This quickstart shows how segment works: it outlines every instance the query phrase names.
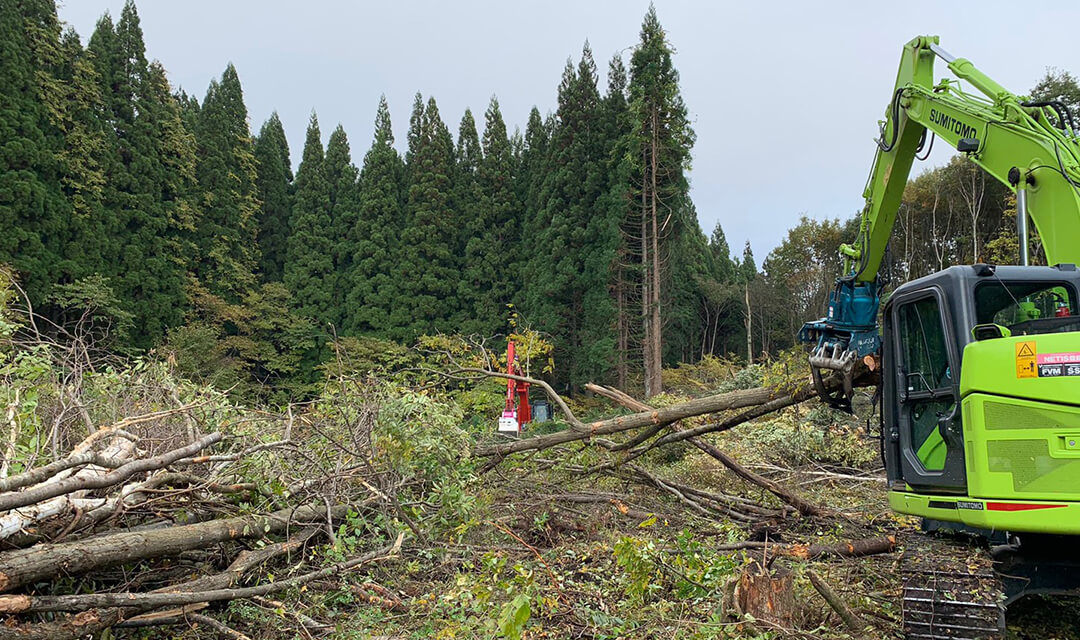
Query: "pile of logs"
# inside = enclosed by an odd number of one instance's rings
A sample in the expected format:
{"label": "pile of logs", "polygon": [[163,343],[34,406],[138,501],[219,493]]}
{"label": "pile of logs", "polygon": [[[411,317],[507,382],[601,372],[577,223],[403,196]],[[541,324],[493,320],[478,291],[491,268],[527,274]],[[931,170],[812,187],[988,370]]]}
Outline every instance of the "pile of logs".
{"label": "pile of logs", "polygon": [[[230,638],[245,638],[210,615],[210,604],[239,598],[262,599],[277,592],[323,579],[399,554],[403,538],[329,566],[312,567],[305,564],[305,547],[324,534],[332,536],[336,523],[352,513],[385,509],[386,494],[361,478],[355,484],[363,495],[332,504],[320,490],[322,478],[310,477],[281,493],[295,497],[296,504],[286,504],[251,482],[237,482],[234,464],[262,451],[293,447],[287,439],[216,454],[206,452],[223,441],[223,433],[190,433],[191,442],[176,442],[180,437],[152,438],[134,428],[192,410],[192,405],[138,416],[96,430],[55,461],[0,478],[0,621],[0,640],[11,638],[56,640],[85,637],[111,627],[203,624]],[[269,562],[291,555],[293,570],[283,579],[246,586],[249,576]],[[309,619],[300,622],[309,636],[331,630]],[[127,577],[121,567],[141,562],[142,572]],[[279,506],[270,512],[246,512],[252,505]],[[343,469],[338,480],[350,475]]]}

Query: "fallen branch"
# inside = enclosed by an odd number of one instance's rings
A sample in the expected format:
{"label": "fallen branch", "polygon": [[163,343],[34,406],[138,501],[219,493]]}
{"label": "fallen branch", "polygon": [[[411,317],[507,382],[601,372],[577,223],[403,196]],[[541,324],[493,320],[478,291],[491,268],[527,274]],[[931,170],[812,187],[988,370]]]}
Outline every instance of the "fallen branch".
{"label": "fallen branch", "polygon": [[[780,387],[761,387],[712,395],[651,411],[643,410],[633,414],[585,424],[576,419],[571,412],[566,414],[572,428],[561,431],[505,443],[476,446],[473,450],[474,455],[485,457],[501,457],[524,451],[539,450],[566,443],[648,427],[661,427],[689,417],[748,407],[754,408],[725,421],[667,435],[651,445],[664,444],[715,431],[725,430],[752,419],[816,397],[817,393],[808,379],[799,383]],[[464,369],[459,371],[520,380],[539,384],[543,381],[478,369]],[[865,386],[876,383],[876,376],[863,367],[856,372],[854,386]],[[842,387],[842,377],[833,374],[823,382],[827,391]],[[561,409],[566,404],[558,395],[550,391]],[[544,383],[545,391],[551,388]]]}
{"label": "fallen branch", "polygon": [[721,463],[739,477],[768,491],[796,509],[804,516],[818,517],[830,514],[829,510],[814,504],[792,491],[786,489],[774,482],[751,471],[711,444],[699,438],[690,438],[689,442]]}
{"label": "fallen branch", "polygon": [[99,489],[121,483],[137,473],[159,469],[217,442],[222,439],[222,433],[213,433],[187,446],[150,458],[135,460],[125,464],[104,475],[87,478],[71,478],[56,482],[46,483],[25,491],[0,495],[0,512],[37,503],[47,499],[81,490]]}
{"label": "fallen branch", "polygon": [[383,609],[392,612],[403,612],[409,610],[402,601],[389,591],[380,585],[368,582],[361,585],[354,585],[349,588],[352,594],[366,603]]}
{"label": "fallen branch", "polygon": [[[782,487],[778,484],[755,473],[740,464],[713,445],[697,437],[689,437],[689,442],[721,463],[739,477],[768,491],[806,516],[815,517],[826,515],[829,511],[808,501],[797,494]],[[616,389],[587,383],[586,388],[615,401],[629,408],[640,411],[649,411],[653,408]]]}
{"label": "fallen branch", "polygon": [[[65,495],[57,496],[40,501],[35,504],[0,514],[0,539],[7,539],[31,528],[40,522],[73,512],[78,513],[99,507],[108,502],[103,498],[85,498],[89,490],[77,490]],[[40,487],[46,487],[63,480],[73,483],[79,483],[101,477],[107,473],[104,466],[90,465],[76,471],[73,465],[63,469],[54,469],[50,473],[54,481],[33,486],[27,491],[34,491]],[[134,451],[136,441],[125,432],[117,431],[111,443],[98,455],[112,466],[121,466]],[[89,454],[85,452],[103,431],[99,431],[76,446],[74,458],[80,459]],[[45,474],[29,473],[11,477],[18,484],[38,478]]]}
{"label": "fallen branch", "polygon": [[404,535],[402,531],[394,543],[347,561],[322,569],[291,578],[247,588],[221,589],[195,592],[141,593],[102,593],[53,596],[0,595],[0,613],[13,614],[36,612],[65,611],[84,611],[99,607],[121,607],[130,608],[176,606],[195,603],[224,601],[261,596],[294,587],[301,586],[311,581],[335,575],[371,562],[393,558],[399,553]]}
{"label": "fallen branch", "polygon": [[250,637],[229,627],[223,623],[215,619],[208,616],[196,613],[187,614],[187,619],[191,622],[198,624],[203,624],[213,629],[230,640],[251,640]]}
{"label": "fallen branch", "polygon": [[255,596],[250,600],[261,606],[272,609],[280,609],[287,615],[291,616],[307,630],[321,633],[333,630],[332,626],[314,619],[298,611],[291,610],[290,606],[283,602],[259,596]]}
{"label": "fallen branch", "polygon": [[174,612],[178,610],[171,610],[168,615],[152,614],[122,621],[115,625],[116,628],[141,628],[161,626],[170,626],[187,625],[193,628],[198,624],[203,624],[213,629],[223,636],[232,640],[251,640],[249,637],[208,616],[188,611]]}
{"label": "fallen branch", "polygon": [[562,589],[561,583],[552,570],[550,566],[539,551],[507,527],[497,522],[492,522],[493,526],[516,540],[525,547],[531,551],[544,566],[548,573],[552,583],[556,590],[558,598],[561,602],[568,603]]}
{"label": "fallen branch", "polygon": [[85,453],[68,457],[0,480],[0,492],[12,491],[47,480],[62,471],[84,465],[92,464],[102,468],[114,469],[123,465],[125,461],[103,455],[99,453]]}
{"label": "fallen branch", "polygon": [[282,447],[291,446],[295,444],[292,440],[282,440],[259,444],[247,448],[239,452],[230,454],[208,455],[186,458],[176,461],[176,464],[201,464],[215,462],[233,462],[244,458],[249,455],[262,451]]}
{"label": "fallen branch", "polygon": [[857,637],[861,638],[866,627],[866,623],[853,613],[836,593],[812,570],[808,569],[806,573],[814,587],[825,600],[839,615],[850,632]]}

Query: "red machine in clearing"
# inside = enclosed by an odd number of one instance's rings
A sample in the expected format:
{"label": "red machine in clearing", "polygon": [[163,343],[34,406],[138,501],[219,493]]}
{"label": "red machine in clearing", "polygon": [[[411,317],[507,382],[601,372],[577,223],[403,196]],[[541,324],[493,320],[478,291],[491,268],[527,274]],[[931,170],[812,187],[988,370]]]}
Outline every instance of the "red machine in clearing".
{"label": "red machine in clearing", "polygon": [[[531,408],[529,402],[529,383],[513,379],[507,379],[506,405],[498,423],[498,432],[505,433],[519,434],[523,426],[532,421]],[[522,376],[523,374],[515,353],[515,346],[513,341],[509,341],[507,348],[507,373],[511,375]]]}

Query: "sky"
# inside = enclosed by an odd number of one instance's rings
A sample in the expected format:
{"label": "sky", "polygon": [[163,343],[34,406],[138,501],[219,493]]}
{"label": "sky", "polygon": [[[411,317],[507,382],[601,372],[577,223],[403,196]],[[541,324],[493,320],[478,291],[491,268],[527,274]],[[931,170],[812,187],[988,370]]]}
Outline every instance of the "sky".
{"label": "sky", "polygon": [[[863,189],[873,156],[877,126],[891,97],[902,46],[916,35],[940,35],[943,49],[969,60],[1013,93],[1026,94],[1051,66],[1080,74],[1080,2],[910,1],[904,3],[801,1],[754,2],[655,0],[656,12],[674,48],[681,88],[697,137],[690,176],[692,197],[706,235],[720,222],[735,253],[749,240],[759,263],[804,215],[817,219],[849,217],[861,209]],[[298,164],[310,113],[317,111],[324,143],[337,123],[345,127],[357,165],[370,145],[379,95],[388,97],[398,148],[404,150],[409,115],[416,92],[435,97],[442,116],[455,136],[465,108],[471,108],[480,126],[490,98],[496,95],[509,129],[523,129],[533,105],[543,113],[555,110],[559,80],[568,58],[578,61],[585,41],[589,42],[604,80],[608,61],[616,54],[629,61],[649,0],[555,0],[527,3],[510,0],[398,0],[392,3],[348,0],[136,0],[150,59],[161,60],[173,84],[202,99],[209,83],[232,61],[242,82],[253,134],[275,109],[286,128],[294,165]],[[124,0],[60,0],[60,16],[86,40],[104,11],[118,19]],[[952,154],[946,145],[937,145],[926,166],[944,164]],[[936,79],[948,72],[937,64]]]}

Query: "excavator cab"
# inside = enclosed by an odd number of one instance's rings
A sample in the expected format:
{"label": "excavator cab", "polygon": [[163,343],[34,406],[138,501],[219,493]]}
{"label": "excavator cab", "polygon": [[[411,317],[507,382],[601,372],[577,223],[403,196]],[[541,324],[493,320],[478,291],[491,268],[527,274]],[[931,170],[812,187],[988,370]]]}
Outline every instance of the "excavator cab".
{"label": "excavator cab", "polygon": [[900,286],[890,297],[883,311],[882,437],[892,506],[899,511],[983,529],[1080,535],[1080,272],[1073,264],[1045,268],[981,265],[954,267]]}

